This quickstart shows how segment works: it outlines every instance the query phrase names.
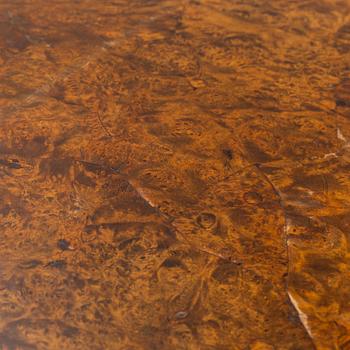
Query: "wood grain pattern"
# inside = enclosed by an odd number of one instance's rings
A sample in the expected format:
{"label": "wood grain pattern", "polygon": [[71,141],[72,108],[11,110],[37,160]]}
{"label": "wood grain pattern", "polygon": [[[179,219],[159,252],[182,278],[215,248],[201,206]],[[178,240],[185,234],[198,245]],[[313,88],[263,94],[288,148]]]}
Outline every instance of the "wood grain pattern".
{"label": "wood grain pattern", "polygon": [[0,0],[0,349],[183,350],[350,350],[350,263],[349,259],[350,201],[350,2],[346,0],[249,0],[162,0],[68,0]]}

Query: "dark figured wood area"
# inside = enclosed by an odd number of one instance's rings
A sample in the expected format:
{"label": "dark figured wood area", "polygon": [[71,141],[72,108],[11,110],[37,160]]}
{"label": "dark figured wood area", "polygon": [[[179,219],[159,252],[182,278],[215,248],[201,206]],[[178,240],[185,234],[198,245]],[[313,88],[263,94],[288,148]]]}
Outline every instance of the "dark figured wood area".
{"label": "dark figured wood area", "polygon": [[0,0],[0,350],[350,350],[350,0]]}

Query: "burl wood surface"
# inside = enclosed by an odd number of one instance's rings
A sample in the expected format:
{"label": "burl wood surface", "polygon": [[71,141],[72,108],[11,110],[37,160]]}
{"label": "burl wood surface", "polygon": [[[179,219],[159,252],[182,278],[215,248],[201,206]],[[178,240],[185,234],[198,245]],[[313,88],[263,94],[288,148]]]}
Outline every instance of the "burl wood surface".
{"label": "burl wood surface", "polygon": [[350,0],[166,0],[0,0],[0,349],[5,350],[284,350],[350,350]]}

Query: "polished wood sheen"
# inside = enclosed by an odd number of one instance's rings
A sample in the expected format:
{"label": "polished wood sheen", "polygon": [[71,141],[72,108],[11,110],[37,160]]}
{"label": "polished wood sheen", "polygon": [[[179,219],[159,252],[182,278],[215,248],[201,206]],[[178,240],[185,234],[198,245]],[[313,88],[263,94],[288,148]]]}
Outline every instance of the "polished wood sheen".
{"label": "polished wood sheen", "polygon": [[5,350],[316,350],[350,350],[350,0],[0,0],[0,349]]}

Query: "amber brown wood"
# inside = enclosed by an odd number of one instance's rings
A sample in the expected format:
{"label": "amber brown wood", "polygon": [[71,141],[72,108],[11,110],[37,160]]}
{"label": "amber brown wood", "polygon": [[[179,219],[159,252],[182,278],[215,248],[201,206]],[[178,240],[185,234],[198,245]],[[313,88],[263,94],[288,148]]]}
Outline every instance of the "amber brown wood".
{"label": "amber brown wood", "polygon": [[0,350],[90,349],[95,350],[325,350],[350,349],[350,264],[349,257],[350,207],[350,1],[320,0],[181,0],[175,1],[127,0],[0,0]]}

